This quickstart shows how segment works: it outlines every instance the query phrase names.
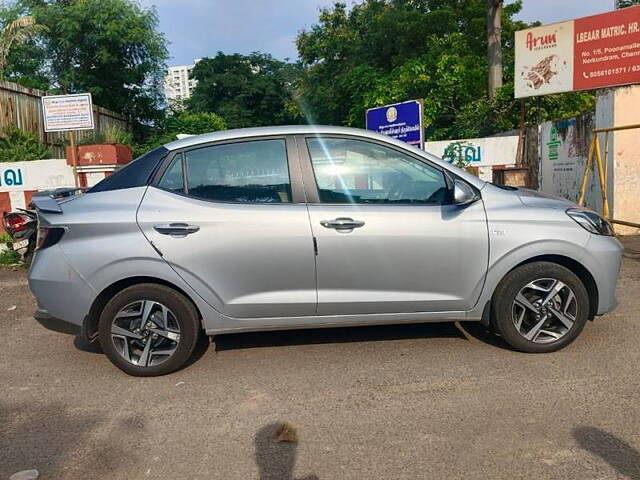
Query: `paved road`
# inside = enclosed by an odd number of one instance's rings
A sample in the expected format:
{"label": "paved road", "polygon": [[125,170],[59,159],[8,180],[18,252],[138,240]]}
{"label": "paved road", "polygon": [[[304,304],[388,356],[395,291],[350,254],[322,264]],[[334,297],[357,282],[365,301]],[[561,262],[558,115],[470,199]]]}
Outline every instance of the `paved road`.
{"label": "paved road", "polygon": [[[235,335],[222,337],[189,368],[167,377],[148,379],[131,378],[112,367],[103,355],[79,350],[71,338],[44,330],[30,317],[35,304],[27,289],[25,272],[0,271],[0,480],[17,471],[36,468],[41,478],[62,479],[379,479],[531,478],[584,479],[640,478],[640,326],[638,320],[640,301],[640,260],[626,259],[619,288],[621,305],[617,311],[588,325],[581,337],[566,350],[550,355],[526,355],[512,352],[474,325],[420,325]],[[274,438],[279,422],[289,422],[297,431],[298,443],[275,443]]]}

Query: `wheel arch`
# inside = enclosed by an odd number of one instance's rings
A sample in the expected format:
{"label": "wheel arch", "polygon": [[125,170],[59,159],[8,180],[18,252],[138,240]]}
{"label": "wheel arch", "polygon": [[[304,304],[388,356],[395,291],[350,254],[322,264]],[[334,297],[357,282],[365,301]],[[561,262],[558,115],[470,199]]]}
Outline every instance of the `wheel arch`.
{"label": "wheel arch", "polygon": [[181,294],[192,303],[196,311],[201,322],[203,318],[202,314],[197,304],[185,290],[170,282],[156,277],[146,276],[136,276],[122,279],[115,282],[103,289],[95,298],[83,323],[83,336],[87,339],[92,342],[96,340],[98,336],[98,322],[102,311],[110,299],[124,289],[134,285],[149,283],[161,285],[171,288]]}
{"label": "wheel arch", "polygon": [[599,292],[595,279],[587,267],[577,260],[566,255],[558,254],[542,254],[529,257],[520,261],[509,268],[495,283],[488,298],[485,297],[481,314],[481,323],[486,326],[490,326],[491,308],[494,293],[500,283],[510,272],[523,265],[542,261],[554,263],[563,266],[568,269],[573,273],[581,280],[587,291],[589,299],[589,308],[588,319],[593,320],[597,313],[599,305]]}
{"label": "wheel arch", "polygon": [[599,300],[598,293],[598,288],[593,276],[587,268],[580,262],[568,256],[552,254],[542,255],[532,257],[519,263],[510,270],[511,271],[523,265],[543,261],[554,263],[561,265],[568,269],[580,279],[587,290],[589,297],[589,313],[588,318],[592,320],[595,316],[598,310],[598,304]]}

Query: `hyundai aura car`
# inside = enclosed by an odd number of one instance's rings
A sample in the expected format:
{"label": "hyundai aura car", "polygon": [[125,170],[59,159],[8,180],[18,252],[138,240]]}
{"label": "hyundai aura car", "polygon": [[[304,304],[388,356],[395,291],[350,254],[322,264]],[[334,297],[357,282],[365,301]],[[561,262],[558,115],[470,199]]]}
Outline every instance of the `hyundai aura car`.
{"label": "hyundai aura car", "polygon": [[98,341],[111,362],[130,375],[150,376],[169,373],[183,366],[191,356],[199,336],[265,330],[450,321],[481,321],[518,351],[543,353],[558,350],[576,339],[588,320],[616,308],[615,289],[623,251],[608,222],[597,214],[561,199],[549,198],[533,192],[490,184],[428,153],[391,138],[356,129],[314,126],[293,126],[224,131],[181,139],[152,151],[112,174],[82,195],[61,200],[36,196],[39,219],[38,249],[29,273],[29,285],[39,304],[34,317],[48,328],[80,335],[90,341]]}

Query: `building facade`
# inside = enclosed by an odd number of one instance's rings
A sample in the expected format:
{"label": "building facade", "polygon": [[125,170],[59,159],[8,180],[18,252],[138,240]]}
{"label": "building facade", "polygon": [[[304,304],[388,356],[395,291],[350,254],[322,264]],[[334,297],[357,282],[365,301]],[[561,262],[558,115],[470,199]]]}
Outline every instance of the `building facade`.
{"label": "building facade", "polygon": [[168,104],[172,104],[179,103],[190,97],[198,81],[191,79],[191,73],[195,65],[200,60],[198,59],[191,65],[175,66],[169,67],[165,78],[164,87],[165,97]]}

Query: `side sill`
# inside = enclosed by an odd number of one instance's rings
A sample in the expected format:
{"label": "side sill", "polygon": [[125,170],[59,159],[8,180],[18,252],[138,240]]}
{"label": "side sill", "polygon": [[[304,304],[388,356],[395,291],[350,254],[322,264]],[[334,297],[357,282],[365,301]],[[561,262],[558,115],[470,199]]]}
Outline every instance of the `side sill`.
{"label": "side sill", "polygon": [[209,336],[238,333],[275,331],[313,329],[374,326],[379,326],[405,324],[446,323],[451,323],[459,321],[468,322],[480,322],[480,319],[463,318],[454,318],[406,319],[391,321],[387,320],[381,321],[370,320],[368,321],[346,322],[340,320],[333,322],[319,321],[316,323],[311,322],[307,323],[278,324],[264,325],[243,325],[238,327],[206,329],[205,333]]}

